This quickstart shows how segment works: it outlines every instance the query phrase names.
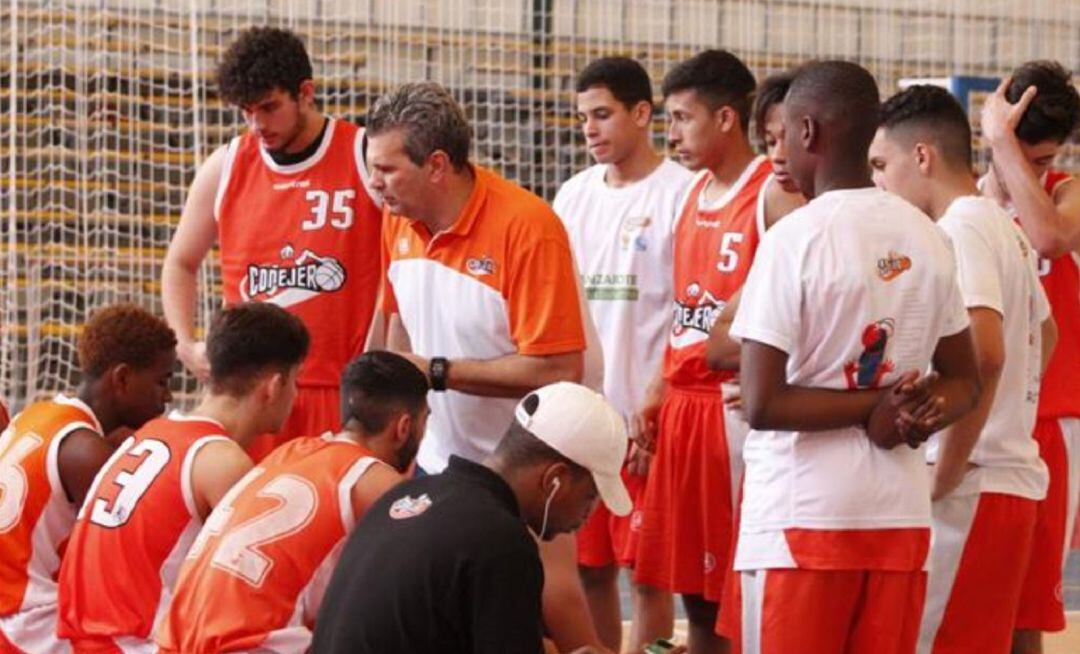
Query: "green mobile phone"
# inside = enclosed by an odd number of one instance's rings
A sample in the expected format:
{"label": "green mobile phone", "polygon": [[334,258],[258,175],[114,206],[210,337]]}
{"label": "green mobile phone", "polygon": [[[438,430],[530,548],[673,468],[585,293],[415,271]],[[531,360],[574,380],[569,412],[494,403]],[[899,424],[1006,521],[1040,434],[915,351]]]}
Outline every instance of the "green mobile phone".
{"label": "green mobile phone", "polygon": [[643,654],[664,654],[669,651],[674,649],[675,645],[667,639],[659,638],[652,643],[646,646],[643,650]]}

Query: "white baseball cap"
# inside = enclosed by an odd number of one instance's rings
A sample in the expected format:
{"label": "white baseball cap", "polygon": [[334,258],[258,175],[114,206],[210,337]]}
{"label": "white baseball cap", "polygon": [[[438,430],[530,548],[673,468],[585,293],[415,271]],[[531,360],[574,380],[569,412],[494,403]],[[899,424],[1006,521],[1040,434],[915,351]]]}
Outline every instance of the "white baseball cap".
{"label": "white baseball cap", "polygon": [[632,502],[621,477],[621,471],[627,454],[628,440],[626,425],[621,415],[598,393],[584,386],[568,382],[559,382],[542,387],[526,396],[516,407],[515,417],[520,426],[573,462],[590,471],[602,501],[614,515],[627,516],[632,511]]}

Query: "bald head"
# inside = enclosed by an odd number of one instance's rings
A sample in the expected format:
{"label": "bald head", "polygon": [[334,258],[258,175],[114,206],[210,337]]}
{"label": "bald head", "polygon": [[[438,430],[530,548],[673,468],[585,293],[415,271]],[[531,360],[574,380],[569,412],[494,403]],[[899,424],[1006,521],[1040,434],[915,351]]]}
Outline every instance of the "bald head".
{"label": "bald head", "polygon": [[876,131],[880,102],[877,84],[869,72],[857,64],[844,61],[811,62],[797,71],[784,101],[785,136],[792,173],[804,191],[814,196],[813,185],[803,187],[801,181],[820,176],[849,176],[859,166],[866,167],[867,151]]}

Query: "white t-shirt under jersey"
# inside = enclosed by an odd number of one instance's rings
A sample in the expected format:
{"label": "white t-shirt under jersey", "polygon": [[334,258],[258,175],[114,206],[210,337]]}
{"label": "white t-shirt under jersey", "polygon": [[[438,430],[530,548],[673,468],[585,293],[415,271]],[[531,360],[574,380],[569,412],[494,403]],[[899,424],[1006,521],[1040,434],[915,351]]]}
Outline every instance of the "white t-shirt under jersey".
{"label": "white t-shirt under jersey", "polygon": [[[1045,498],[1049,474],[1032,436],[1036,415],[1040,378],[1041,324],[1050,314],[1049,304],[1038,278],[1037,257],[1026,237],[1004,211],[991,199],[969,196],[956,199],[937,223],[952,239],[957,262],[958,279],[963,299],[968,308],[985,307],[998,312],[1003,318],[1005,361],[988,420],[969,458],[978,468],[968,475],[960,491],[1005,493],[1035,500]],[[927,461],[937,462],[939,440],[936,436],[929,443]]]}
{"label": "white t-shirt under jersey", "polygon": [[[872,188],[827,192],[776,224],[764,236],[751,269],[731,332],[737,338],[757,341],[788,353],[787,382],[792,385],[830,389],[884,388],[908,370],[927,370],[940,338],[961,332],[969,322],[956,280],[956,264],[946,235],[923,213],[895,195]],[[798,567],[785,538],[785,530],[873,530],[930,527],[930,485],[924,453],[902,445],[887,451],[871,443],[862,426],[816,432],[752,430],[745,444],[744,496],[735,565],[738,570]]]}
{"label": "white t-shirt under jersey", "polygon": [[672,300],[672,231],[682,199],[693,174],[678,164],[666,158],[648,177],[625,187],[611,187],[605,181],[606,165],[595,165],[575,175],[561,187],[552,206],[565,224],[604,354],[604,392],[608,400],[627,417],[638,409],[648,382],[659,369]]}

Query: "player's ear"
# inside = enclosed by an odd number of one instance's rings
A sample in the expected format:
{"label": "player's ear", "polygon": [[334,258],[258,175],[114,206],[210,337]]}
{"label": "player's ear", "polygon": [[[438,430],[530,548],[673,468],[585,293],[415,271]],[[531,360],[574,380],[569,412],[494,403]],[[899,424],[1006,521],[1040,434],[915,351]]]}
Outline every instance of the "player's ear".
{"label": "player's ear", "polygon": [[401,446],[409,441],[411,436],[413,424],[413,418],[409,411],[402,411],[395,419],[393,425],[393,434],[395,445]]}
{"label": "player's ear", "polygon": [[805,150],[810,151],[816,144],[819,134],[819,128],[815,120],[810,115],[803,115],[798,122],[799,133],[798,137],[801,144]]}
{"label": "player's ear", "polygon": [[715,115],[719,128],[724,132],[731,132],[738,123],[739,119],[738,113],[731,106],[723,105],[716,110]]}
{"label": "player's ear", "polygon": [[113,366],[106,371],[103,376],[110,386],[117,391],[121,393],[126,393],[130,391],[133,379],[134,370],[128,363],[120,363]]}
{"label": "player's ear", "polygon": [[632,110],[632,117],[636,125],[640,127],[646,127],[651,122],[652,116],[652,107],[651,103],[643,100],[637,103]]}
{"label": "player's ear", "polygon": [[453,167],[449,156],[444,150],[436,150],[428,156],[427,161],[431,182],[438,183],[445,179],[447,175],[451,172]]}
{"label": "player's ear", "polygon": [[298,100],[300,100],[301,104],[307,104],[313,107],[315,100],[315,85],[313,79],[305,79],[300,83],[298,96]]}
{"label": "player's ear", "polygon": [[283,392],[287,381],[285,372],[280,371],[265,372],[263,377],[258,383],[260,390],[260,394],[265,402],[271,402]]}
{"label": "player's ear", "polygon": [[920,171],[924,175],[928,175],[930,171],[931,160],[936,153],[929,145],[920,142],[915,145],[914,153],[915,161]]}

